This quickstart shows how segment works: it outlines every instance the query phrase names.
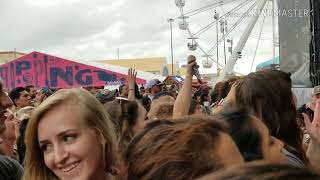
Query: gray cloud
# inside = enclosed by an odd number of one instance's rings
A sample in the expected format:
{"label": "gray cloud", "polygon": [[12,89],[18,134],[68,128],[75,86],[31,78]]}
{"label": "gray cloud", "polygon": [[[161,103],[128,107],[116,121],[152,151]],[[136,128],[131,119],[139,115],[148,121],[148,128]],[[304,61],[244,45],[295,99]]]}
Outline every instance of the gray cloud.
{"label": "gray cloud", "polygon": [[[0,20],[2,24],[0,31],[0,50],[13,50],[15,47],[18,51],[27,52],[35,50],[54,55],[71,59],[87,60],[104,59],[112,59],[117,57],[117,48],[120,48],[120,58],[133,58],[144,57],[165,56],[170,63],[171,61],[170,44],[170,26],[166,19],[180,16],[179,11],[173,0],[154,1],[146,0],[94,0],[88,1],[72,0],[68,1],[58,0],[9,0],[11,1],[0,1]],[[175,61],[184,62],[188,54],[196,54],[200,62],[204,59],[200,51],[191,52],[187,50],[187,45],[189,34],[185,31],[181,31],[178,27],[178,18],[173,24],[173,37],[174,57]],[[213,21],[213,11],[209,11],[193,17],[189,19],[191,30],[193,32]],[[214,30],[210,30],[200,37],[199,43],[203,48],[208,50],[215,41],[215,27]],[[270,40],[265,40],[259,49],[259,61],[265,57],[269,57],[272,50],[272,46],[270,46]],[[203,6],[212,2],[211,0],[204,0],[202,1],[187,1],[185,11],[189,11]],[[256,45],[256,39],[251,38],[243,52],[249,57],[253,56],[252,51]],[[270,17],[265,23],[263,38],[270,39],[271,26]],[[237,41],[245,27],[245,23],[230,35]],[[234,3],[217,9],[221,13],[237,5]],[[257,37],[260,31],[256,28],[253,33],[253,37]],[[229,21],[230,27],[236,19],[232,17]],[[220,45],[220,54],[223,54],[222,45]],[[223,61],[223,56],[218,60]]]}

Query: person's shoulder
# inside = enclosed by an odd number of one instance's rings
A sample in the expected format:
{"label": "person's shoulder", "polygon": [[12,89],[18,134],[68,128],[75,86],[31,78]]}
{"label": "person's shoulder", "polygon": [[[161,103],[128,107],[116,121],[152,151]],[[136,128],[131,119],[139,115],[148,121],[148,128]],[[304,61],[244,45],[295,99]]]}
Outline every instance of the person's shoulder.
{"label": "person's shoulder", "polygon": [[3,156],[0,155],[0,179],[3,180],[20,180],[22,177],[23,173],[23,169],[21,165],[18,162],[11,158]]}
{"label": "person's shoulder", "polygon": [[292,153],[287,150],[288,149],[283,148],[282,151],[282,152],[285,156],[288,161],[288,165],[289,164],[295,167],[306,167],[302,160]]}

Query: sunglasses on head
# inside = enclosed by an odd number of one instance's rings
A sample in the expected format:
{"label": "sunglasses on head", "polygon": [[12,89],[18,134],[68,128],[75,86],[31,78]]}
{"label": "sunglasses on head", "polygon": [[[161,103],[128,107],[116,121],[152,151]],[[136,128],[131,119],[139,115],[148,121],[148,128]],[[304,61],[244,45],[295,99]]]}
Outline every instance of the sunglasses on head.
{"label": "sunglasses on head", "polygon": [[122,102],[123,101],[128,102],[130,101],[126,98],[120,97],[115,97],[115,98],[118,102],[118,104],[119,102],[121,106]]}

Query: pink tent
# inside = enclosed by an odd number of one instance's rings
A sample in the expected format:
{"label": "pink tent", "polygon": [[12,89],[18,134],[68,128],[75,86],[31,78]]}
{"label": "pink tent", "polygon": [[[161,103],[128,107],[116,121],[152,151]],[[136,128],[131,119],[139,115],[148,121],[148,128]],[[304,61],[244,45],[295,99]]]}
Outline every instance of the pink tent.
{"label": "pink tent", "polygon": [[[4,89],[11,89],[17,87],[23,87],[29,85],[33,85],[37,88],[45,87],[56,88],[69,88],[93,86],[99,86],[118,85],[125,82],[127,75],[126,73],[122,73],[116,72],[111,69],[105,69],[83,63],[68,60],[37,52],[33,52],[24,56],[5,64],[0,65],[0,75],[3,80]],[[137,77],[137,84],[145,84],[146,80]]]}

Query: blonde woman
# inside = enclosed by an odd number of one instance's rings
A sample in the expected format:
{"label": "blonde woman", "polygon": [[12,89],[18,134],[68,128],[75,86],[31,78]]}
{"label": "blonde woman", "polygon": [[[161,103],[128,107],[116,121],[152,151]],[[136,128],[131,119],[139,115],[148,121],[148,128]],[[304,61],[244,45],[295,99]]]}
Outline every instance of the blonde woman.
{"label": "blonde woman", "polygon": [[68,90],[60,90],[53,95],[49,97],[35,109],[28,124],[26,134],[26,146],[25,169],[24,180],[49,180],[53,179],[68,180],[90,180],[88,179],[103,180],[112,179],[115,174],[116,154],[115,135],[113,127],[108,115],[104,111],[103,106],[87,91],[79,89],[72,89]]}
{"label": "blonde woman", "polygon": [[[149,112],[147,116],[148,116],[149,123],[151,121],[149,120],[166,119],[172,119],[174,104],[174,102],[157,102],[159,103],[152,104]],[[157,101],[156,99],[155,101]]]}

